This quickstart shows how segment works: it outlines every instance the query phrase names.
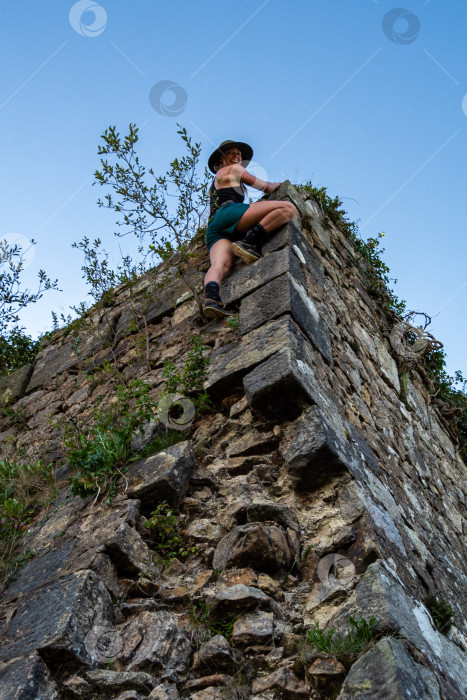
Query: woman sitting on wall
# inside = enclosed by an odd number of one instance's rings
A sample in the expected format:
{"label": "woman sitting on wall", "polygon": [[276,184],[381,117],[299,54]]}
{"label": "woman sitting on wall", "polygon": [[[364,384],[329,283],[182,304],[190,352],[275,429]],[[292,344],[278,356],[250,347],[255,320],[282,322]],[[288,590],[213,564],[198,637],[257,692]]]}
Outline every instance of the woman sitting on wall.
{"label": "woman sitting on wall", "polygon": [[248,172],[243,166],[248,165],[253,155],[253,149],[246,143],[228,140],[223,142],[211,155],[208,162],[209,168],[215,175],[210,191],[210,214],[206,237],[211,264],[204,281],[206,296],[204,304],[204,314],[210,318],[223,318],[235,313],[223,304],[219,293],[222,280],[230,269],[235,255],[241,257],[247,265],[261,258],[261,246],[272,232],[293,218],[296,213],[296,208],[292,203],[283,201],[261,201],[248,205],[243,202],[246,191],[245,184],[269,194],[277,189],[281,183],[265,182]]}

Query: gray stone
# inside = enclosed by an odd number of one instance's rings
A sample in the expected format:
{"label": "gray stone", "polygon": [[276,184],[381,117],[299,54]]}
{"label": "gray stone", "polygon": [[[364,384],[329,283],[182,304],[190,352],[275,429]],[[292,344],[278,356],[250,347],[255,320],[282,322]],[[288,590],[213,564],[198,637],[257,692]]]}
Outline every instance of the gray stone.
{"label": "gray stone", "polygon": [[239,655],[222,635],[216,635],[208,641],[202,644],[199,649],[194,655],[193,662],[193,667],[195,670],[202,669],[206,669],[210,671],[233,673],[237,670],[240,664],[240,659]]}
{"label": "gray stone", "polygon": [[232,638],[233,644],[237,647],[246,647],[254,645],[270,646],[274,644],[274,617],[272,613],[262,611],[258,611],[253,613],[245,615],[236,620],[233,627]]}
{"label": "gray stone", "polygon": [[285,314],[290,314],[315,347],[321,353],[328,363],[332,363],[332,352],[329,332],[322,319],[314,303],[308,295],[303,285],[287,272],[263,286],[242,300],[240,310],[240,332],[244,334],[268,322]]}
{"label": "gray stone", "polygon": [[34,367],[32,364],[27,364],[9,375],[0,377],[0,404],[5,405],[14,403],[24,395],[26,389],[33,371]]}
{"label": "gray stone", "polygon": [[281,693],[280,697],[286,698],[290,700],[308,699],[310,690],[308,685],[299,680],[291,670],[287,668],[280,668],[271,674],[257,678],[253,683],[252,688],[252,694],[255,695],[270,690],[276,690]]}
{"label": "gray stone", "polygon": [[[353,664],[343,684],[338,700],[372,699],[377,700],[405,700],[422,698],[428,700],[439,700],[440,696],[435,676],[426,669],[420,674],[421,666],[413,661],[400,640],[389,638],[382,638],[377,645],[365,654]],[[426,678],[426,673],[430,675],[430,679]]]}
{"label": "gray stone", "polygon": [[156,613],[148,612],[141,613],[138,617],[138,625],[142,631],[143,637],[129,665],[127,670],[144,670],[150,673],[164,671],[166,674],[170,672],[182,672],[188,669],[191,652],[191,642],[186,633],[177,623],[177,619],[174,615],[161,611]]}
{"label": "gray stone", "polygon": [[286,272],[290,272],[302,285],[306,284],[305,269],[319,285],[324,286],[324,277],[323,266],[315,252],[303,235],[291,221],[285,226],[263,246],[264,257],[253,265],[246,266],[235,270],[235,273],[226,278],[222,286],[222,298],[227,304],[238,300]]}
{"label": "gray stone", "polygon": [[45,664],[38,654],[34,654],[14,660],[0,668],[0,700],[59,700],[60,696],[56,685]]}
{"label": "gray stone", "polygon": [[287,200],[291,202],[296,206],[300,219],[305,222],[308,221],[312,222],[319,221],[322,217],[322,212],[319,206],[312,198],[305,200],[295,187],[291,184],[289,180],[286,180],[281,183],[279,188],[269,195],[268,200],[270,201],[281,200]]}
{"label": "gray stone", "polygon": [[146,695],[155,687],[156,683],[153,677],[147,673],[123,671],[120,672],[108,670],[92,670],[86,672],[85,677],[91,686],[103,694],[111,692],[117,692],[125,690],[132,690],[140,692]]}
{"label": "gray stone", "polygon": [[297,417],[306,405],[315,402],[321,391],[311,366],[306,360],[306,347],[297,352],[289,347],[284,347],[258,366],[244,377],[243,385],[250,407],[270,418],[285,418],[292,420]]}
{"label": "gray stone", "polygon": [[150,550],[137,531],[126,523],[121,523],[110,538],[106,539],[105,546],[106,552],[114,564],[118,572],[124,574],[133,574],[144,573],[151,568],[152,562],[152,556]]}
{"label": "gray stone", "polygon": [[213,559],[213,568],[217,569],[251,567],[255,570],[269,572],[283,571],[289,568],[298,554],[291,546],[283,529],[276,525],[270,525],[262,523],[250,523],[233,528],[218,544]]}
{"label": "gray stone", "polygon": [[208,377],[204,387],[216,396],[222,397],[229,389],[240,385],[242,377],[273,354],[288,349],[302,357],[306,357],[308,341],[296,324],[289,315],[285,315],[278,319],[271,321],[265,325],[246,334],[239,341],[233,342],[214,351],[211,356]]}
{"label": "gray stone", "polygon": [[283,618],[279,607],[275,601],[263,592],[256,588],[242,584],[236,584],[221,590],[212,597],[209,614],[214,619],[230,614],[241,612],[247,612],[258,608],[272,610],[279,618]]}
{"label": "gray stone", "polygon": [[298,478],[301,488],[314,489],[318,485],[332,479],[336,474],[346,471],[347,467],[340,457],[342,441],[346,436],[337,436],[334,430],[326,420],[321,410],[316,406],[311,406],[299,417],[297,421],[286,429],[285,434],[280,446],[281,455],[287,464],[290,472]]}
{"label": "gray stone", "polygon": [[0,650],[0,660],[8,660],[18,656],[24,656],[38,649],[43,659],[49,661],[59,657],[61,662],[68,660],[87,664],[91,663],[91,655],[85,644],[86,635],[96,626],[111,627],[113,615],[111,598],[104,585],[92,571],[81,571],[32,592],[25,598],[20,600],[14,615],[9,622],[5,636],[6,638]]}
{"label": "gray stone", "polygon": [[462,698],[467,697],[467,667],[464,653],[449,639],[435,630],[432,620],[424,605],[415,601],[399,579],[392,575],[389,568],[380,561],[369,566],[346,603],[332,619],[329,624],[340,629],[345,629],[349,615],[359,618],[363,617],[368,621],[372,615],[376,618],[375,632],[380,634],[390,632],[404,638],[424,656],[428,659],[430,667],[434,670],[440,668],[440,659],[442,659],[442,674],[436,675],[443,697]]}
{"label": "gray stone", "polygon": [[283,504],[266,501],[242,504],[234,508],[232,513],[232,517],[237,524],[242,525],[246,523],[274,521],[286,528],[299,532],[300,526],[297,518],[294,512],[287,506]]}
{"label": "gray stone", "polygon": [[142,511],[146,514],[150,513],[159,503],[166,501],[170,504],[178,507],[185,496],[190,478],[195,466],[195,460],[191,441],[185,441],[169,447],[163,451],[130,465],[128,477],[128,496],[137,498],[141,500]]}
{"label": "gray stone", "polygon": [[154,688],[148,696],[149,700],[179,700],[180,697],[177,688],[175,684],[167,683],[163,683]]}

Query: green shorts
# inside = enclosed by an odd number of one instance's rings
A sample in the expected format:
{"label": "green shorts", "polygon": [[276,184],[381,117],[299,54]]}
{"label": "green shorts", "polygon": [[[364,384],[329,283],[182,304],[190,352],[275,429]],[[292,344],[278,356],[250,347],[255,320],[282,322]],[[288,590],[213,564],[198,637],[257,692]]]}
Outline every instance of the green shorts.
{"label": "green shorts", "polygon": [[213,244],[222,239],[228,239],[233,242],[239,240],[246,234],[236,232],[235,230],[238,223],[245,212],[249,207],[249,204],[231,202],[225,204],[218,209],[208,227],[206,233],[206,243],[209,251]]}

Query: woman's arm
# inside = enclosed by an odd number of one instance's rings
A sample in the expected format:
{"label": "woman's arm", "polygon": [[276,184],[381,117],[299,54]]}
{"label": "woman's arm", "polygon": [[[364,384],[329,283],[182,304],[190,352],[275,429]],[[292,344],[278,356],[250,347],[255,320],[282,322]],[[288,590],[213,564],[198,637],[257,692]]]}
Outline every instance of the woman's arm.
{"label": "woman's arm", "polygon": [[262,180],[249,173],[246,169],[239,165],[234,165],[232,169],[235,173],[235,176],[239,177],[240,181],[254,188],[264,192],[265,194],[269,194],[276,190],[280,186],[280,182],[273,183]]}

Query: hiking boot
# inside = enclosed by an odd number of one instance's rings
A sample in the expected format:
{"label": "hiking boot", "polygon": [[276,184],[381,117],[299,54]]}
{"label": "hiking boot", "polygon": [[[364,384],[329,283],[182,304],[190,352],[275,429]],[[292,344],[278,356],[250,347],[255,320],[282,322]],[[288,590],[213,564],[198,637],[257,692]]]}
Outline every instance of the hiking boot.
{"label": "hiking boot", "polygon": [[222,319],[231,316],[235,315],[235,310],[228,306],[224,304],[220,301],[216,301],[212,299],[208,298],[203,302],[203,312],[206,317],[216,319]]}
{"label": "hiking boot", "polygon": [[262,258],[262,255],[259,251],[255,246],[244,241],[240,241],[232,243],[231,248],[232,252],[237,256],[241,258],[246,264],[250,264]]}

